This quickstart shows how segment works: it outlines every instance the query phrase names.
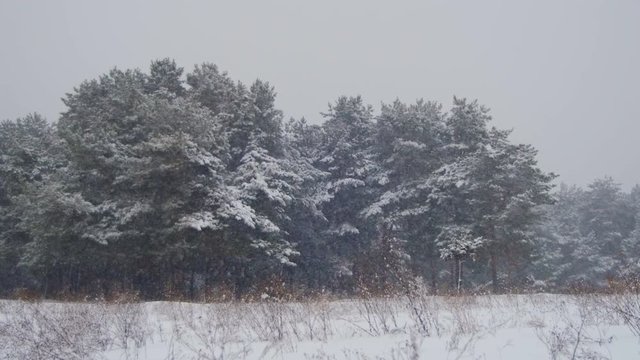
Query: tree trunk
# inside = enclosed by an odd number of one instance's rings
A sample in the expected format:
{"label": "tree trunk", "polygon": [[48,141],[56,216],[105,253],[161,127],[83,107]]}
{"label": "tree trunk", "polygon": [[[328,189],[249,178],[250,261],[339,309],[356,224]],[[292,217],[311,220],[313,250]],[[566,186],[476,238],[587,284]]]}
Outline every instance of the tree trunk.
{"label": "tree trunk", "polygon": [[433,292],[436,293],[437,289],[437,280],[436,263],[435,258],[431,255],[430,262],[430,269],[431,283],[431,287]]}
{"label": "tree trunk", "polygon": [[490,257],[490,263],[491,275],[493,291],[494,293],[498,293],[500,290],[498,282],[497,269],[497,256],[496,256],[494,251],[492,251]]}
{"label": "tree trunk", "polygon": [[189,297],[192,302],[195,298],[195,270],[191,269],[190,276],[189,293]]}
{"label": "tree trunk", "polygon": [[456,286],[458,273],[457,270],[457,263],[454,259],[454,261],[450,261],[451,265],[451,285],[453,289],[455,289],[457,285]]}
{"label": "tree trunk", "polygon": [[459,295],[461,288],[462,284],[463,268],[463,264],[462,259],[458,259],[457,261],[458,267],[458,272],[457,291]]}

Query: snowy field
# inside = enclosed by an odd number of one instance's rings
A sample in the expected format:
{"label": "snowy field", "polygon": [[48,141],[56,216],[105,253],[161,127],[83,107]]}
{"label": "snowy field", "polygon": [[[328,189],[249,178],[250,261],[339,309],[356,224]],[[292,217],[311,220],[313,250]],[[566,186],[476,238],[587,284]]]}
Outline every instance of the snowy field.
{"label": "snowy field", "polygon": [[308,359],[640,359],[640,299],[638,295],[519,295],[440,297],[421,295],[399,298],[377,298],[335,301],[321,300],[284,303],[267,299],[261,302],[201,304],[173,302],[122,303],[73,303],[0,301],[0,359]]}

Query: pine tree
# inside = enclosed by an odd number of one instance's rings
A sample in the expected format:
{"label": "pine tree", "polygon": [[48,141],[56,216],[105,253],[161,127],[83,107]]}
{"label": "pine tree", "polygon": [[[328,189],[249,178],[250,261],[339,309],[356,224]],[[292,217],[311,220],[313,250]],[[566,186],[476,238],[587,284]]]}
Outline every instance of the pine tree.
{"label": "pine tree", "polygon": [[24,198],[35,188],[43,186],[57,170],[65,165],[61,145],[53,126],[38,114],[32,114],[15,121],[0,121],[0,275],[0,292],[21,286],[34,285],[26,282],[30,269],[22,265],[26,257],[27,248],[33,247],[33,238],[28,226],[20,226],[31,224],[32,218],[24,216]]}
{"label": "pine tree", "polygon": [[325,233],[328,250],[333,256],[333,273],[346,287],[353,286],[354,260],[368,248],[376,228],[367,223],[360,213],[369,201],[368,197],[367,180],[373,163],[370,152],[372,137],[372,109],[364,104],[361,97],[341,97],[334,104],[329,106],[329,111],[323,114],[327,120],[323,125],[325,139],[321,145],[321,156],[314,166],[330,174],[327,179],[326,188],[329,198],[322,206],[322,210],[328,222],[328,228]]}
{"label": "pine tree", "polygon": [[446,120],[449,137],[448,143],[445,147],[445,164],[435,172],[431,182],[432,196],[436,203],[437,212],[447,214],[441,227],[446,228],[451,223],[468,227],[474,237],[483,238],[483,253],[488,259],[494,292],[500,289],[498,274],[500,260],[509,260],[504,268],[512,282],[524,277],[518,271],[527,260],[532,246],[533,235],[531,226],[539,220],[538,206],[551,202],[549,193],[554,175],[543,173],[537,166],[535,149],[528,145],[513,145],[508,140],[509,132],[485,128],[490,119],[487,109],[474,102],[469,103],[460,99],[454,99],[454,106]]}
{"label": "pine tree", "polygon": [[183,84],[182,76],[184,69],[177,66],[174,60],[167,58],[161,60],[153,61],[150,67],[150,73],[145,88],[146,92],[151,93],[158,91],[165,91],[180,96],[184,94],[185,90],[182,84]]}
{"label": "pine tree", "polygon": [[588,262],[583,269],[577,269],[573,272],[581,275],[583,280],[590,284],[603,285],[607,278],[616,278],[622,273],[625,260],[622,245],[623,239],[627,238],[633,230],[634,220],[632,213],[625,202],[620,189],[620,185],[614,182],[610,177],[598,179],[588,185],[583,204],[580,209],[579,227],[583,240],[576,249],[573,256]]}
{"label": "pine tree", "polygon": [[[106,258],[101,259],[103,266],[110,269],[112,278],[130,278],[148,294],[159,294],[163,289],[166,276],[180,276],[177,270],[191,267],[195,254],[204,249],[214,251],[207,242],[215,243],[222,226],[217,210],[227,204],[228,192],[223,188],[227,153],[225,139],[220,137],[219,124],[210,110],[171,91],[163,85],[157,88],[148,84],[176,84],[176,71],[158,71],[158,63],[154,63],[153,79],[138,71],[124,71],[114,70],[97,81],[86,82],[64,100],[69,109],[62,116],[59,127],[63,137],[69,145],[73,169],[78,175],[81,196],[96,208],[93,214],[95,220],[84,229],[84,239],[103,245]],[[195,236],[188,231],[195,229],[208,232],[206,236]]]}
{"label": "pine tree", "polygon": [[297,267],[290,277],[299,285],[305,284],[314,289],[320,289],[329,285],[331,281],[328,270],[331,266],[331,257],[327,250],[326,237],[322,234],[327,224],[327,220],[321,209],[323,204],[328,200],[328,193],[325,184],[329,173],[322,171],[314,166],[321,155],[320,150],[320,145],[322,141],[322,128],[317,125],[311,125],[303,118],[298,120],[292,119],[286,124],[284,145],[285,151],[291,170],[301,178],[302,182],[297,189],[292,203],[287,212],[290,222],[287,232],[290,238],[296,242],[296,248],[301,254],[296,260]]}
{"label": "pine tree", "polygon": [[459,293],[461,289],[463,278],[463,262],[469,259],[475,260],[476,253],[483,244],[483,239],[480,237],[475,237],[470,229],[464,226],[453,225],[444,227],[436,239],[436,243],[439,249],[440,257],[444,260],[448,260],[453,261],[454,269],[452,276],[454,286]]}
{"label": "pine tree", "polygon": [[531,279],[544,287],[558,287],[578,280],[574,278],[572,265],[584,260],[584,258],[573,258],[573,252],[580,247],[583,242],[579,229],[580,208],[584,199],[584,191],[576,186],[569,186],[565,184],[560,184],[559,189],[553,193],[554,204],[543,206],[543,220],[536,228],[536,234],[535,247],[531,266],[532,270]]}
{"label": "pine tree", "polygon": [[435,243],[436,231],[435,226],[438,216],[430,205],[431,191],[429,182],[434,170],[441,166],[442,156],[443,137],[445,130],[444,118],[439,104],[421,101],[409,106],[397,101],[390,105],[383,105],[381,113],[376,124],[376,141],[374,148],[377,166],[374,172],[372,184],[378,190],[374,201],[365,209],[364,214],[379,223],[386,222],[393,224],[395,236],[405,241],[405,246],[412,268],[417,274],[429,276],[432,287],[436,287],[438,275],[438,255]]}
{"label": "pine tree", "polygon": [[94,80],[83,82],[63,99],[67,108],[57,124],[49,124],[38,115],[0,123],[0,286],[4,291],[28,285],[47,294],[69,291],[97,293],[133,289],[152,299],[172,294],[195,297],[204,289],[226,284],[235,288],[237,295],[259,289],[261,283],[275,279],[314,289],[355,290],[359,284],[381,292],[401,285],[413,275],[426,276],[435,290],[448,275],[456,289],[492,282],[495,290],[540,279],[552,285],[584,281],[600,285],[607,278],[638,274],[640,189],[625,195],[610,178],[594,181],[587,191],[563,187],[551,198],[552,175],[539,170],[533,146],[511,143],[508,132],[489,127],[490,111],[476,101],[454,98],[451,110],[444,113],[440,104],[424,101],[384,104],[378,116],[360,97],[341,97],[328,108],[323,125],[310,125],[303,119],[283,123],[283,112],[276,107],[276,89],[261,79],[246,87],[212,64],[197,65],[189,75],[171,59],[152,61],[149,71],[114,69]]}
{"label": "pine tree", "polygon": [[629,193],[626,197],[626,204],[631,214],[635,214],[633,221],[633,231],[622,241],[622,252],[625,260],[621,275],[625,277],[638,278],[640,275],[640,198],[640,185],[636,185]]}

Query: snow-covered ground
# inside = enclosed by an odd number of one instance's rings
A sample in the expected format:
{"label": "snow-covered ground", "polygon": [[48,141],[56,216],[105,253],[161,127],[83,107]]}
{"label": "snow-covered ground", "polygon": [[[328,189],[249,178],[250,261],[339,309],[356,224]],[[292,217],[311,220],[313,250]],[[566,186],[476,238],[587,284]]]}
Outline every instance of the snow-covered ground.
{"label": "snow-covered ground", "polygon": [[262,302],[201,304],[173,302],[124,303],[117,304],[2,301],[0,305],[0,358],[17,359],[303,359],[640,359],[640,335],[635,332],[633,325],[639,326],[640,306],[638,295],[566,295],[537,294],[533,295],[514,295],[442,297],[421,295],[399,298],[375,298],[337,301],[319,300],[285,303],[266,299]]}

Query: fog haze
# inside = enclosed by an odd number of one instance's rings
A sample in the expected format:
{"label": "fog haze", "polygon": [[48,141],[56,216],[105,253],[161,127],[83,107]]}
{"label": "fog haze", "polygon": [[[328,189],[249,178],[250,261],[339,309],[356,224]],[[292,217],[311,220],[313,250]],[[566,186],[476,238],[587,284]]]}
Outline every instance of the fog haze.
{"label": "fog haze", "polygon": [[399,98],[408,103],[420,98],[441,101],[447,109],[453,96],[475,98],[492,109],[495,126],[514,129],[513,140],[532,144],[538,149],[541,168],[560,174],[560,181],[582,185],[608,174],[628,188],[640,181],[640,107],[637,102],[640,97],[640,1],[526,1],[327,1],[317,2],[289,1],[113,1],[107,2],[71,1],[3,1],[0,5],[0,119],[12,119],[36,111],[55,121],[64,107],[60,98],[84,80],[96,77],[113,67],[146,69],[152,59],[172,57],[189,72],[195,63],[212,62],[247,83],[258,77],[271,82],[279,93],[278,106],[289,116],[320,122],[329,102],[341,95],[361,95],[374,106]]}

